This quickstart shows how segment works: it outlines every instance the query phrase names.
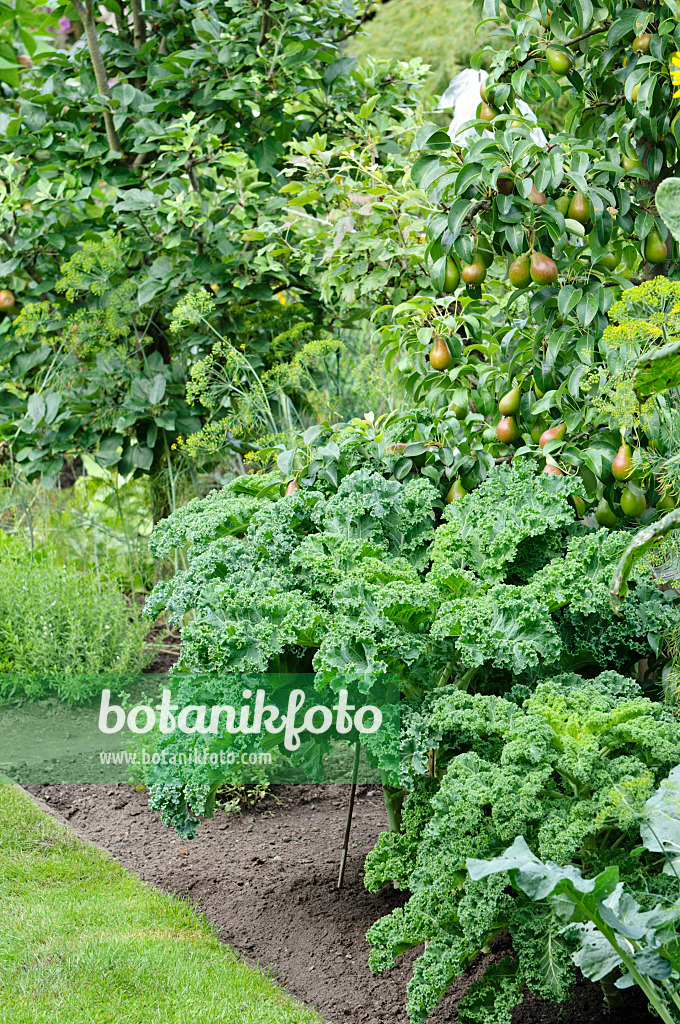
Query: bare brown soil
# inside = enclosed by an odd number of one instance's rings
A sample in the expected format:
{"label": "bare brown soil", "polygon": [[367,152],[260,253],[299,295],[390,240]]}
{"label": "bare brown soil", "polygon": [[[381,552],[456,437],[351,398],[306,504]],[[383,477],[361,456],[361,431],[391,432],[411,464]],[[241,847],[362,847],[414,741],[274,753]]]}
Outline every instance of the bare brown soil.
{"label": "bare brown soil", "polygon": [[[394,969],[377,978],[368,969],[365,933],[375,920],[406,900],[406,894],[388,886],[374,896],[366,891],[362,881],[364,857],[387,824],[380,791],[359,787],[344,889],[338,893],[336,883],[348,793],[347,786],[279,787],[251,813],[217,815],[203,825],[195,841],[182,840],[161,824],[159,816],[148,808],[145,795],[126,785],[32,786],[28,790],[46,802],[79,835],[108,850],[119,862],[153,885],[186,898],[215,924],[223,941],[241,952],[245,960],[269,969],[277,980],[298,998],[318,1008],[325,1020],[340,1024],[408,1024],[404,1009],[406,986],[417,951],[405,955]],[[653,1024],[636,990],[625,991],[623,1011],[609,1014],[598,987],[580,979],[573,1002],[557,1006],[528,995],[513,1015],[513,1024]],[[457,1021],[456,1003],[484,967],[481,958],[453,985],[428,1024]],[[493,956],[497,959],[509,950],[502,938]]]}

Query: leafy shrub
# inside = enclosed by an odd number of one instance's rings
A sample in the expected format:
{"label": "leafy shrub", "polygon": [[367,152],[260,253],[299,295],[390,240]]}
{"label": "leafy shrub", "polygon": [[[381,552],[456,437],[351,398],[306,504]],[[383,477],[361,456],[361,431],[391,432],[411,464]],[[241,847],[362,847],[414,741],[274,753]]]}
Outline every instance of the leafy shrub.
{"label": "leafy shrub", "polygon": [[0,548],[0,673],[0,698],[21,695],[40,697],[53,692],[74,703],[86,700],[102,687],[97,674],[134,672],[142,668],[148,658],[144,653],[146,626],[124,597],[113,585],[97,579],[95,575],[57,565],[48,557],[32,563],[29,551],[16,544],[3,544]]}

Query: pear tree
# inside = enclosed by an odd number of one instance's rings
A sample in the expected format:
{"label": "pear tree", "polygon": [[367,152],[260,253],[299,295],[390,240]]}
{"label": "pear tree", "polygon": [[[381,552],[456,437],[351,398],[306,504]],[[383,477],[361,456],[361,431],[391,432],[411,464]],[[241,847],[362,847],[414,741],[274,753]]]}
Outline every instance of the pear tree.
{"label": "pear tree", "polygon": [[[639,386],[639,366],[661,347],[679,339],[671,312],[680,264],[678,245],[658,212],[654,198],[661,183],[679,174],[680,106],[675,94],[680,80],[680,22],[676,3],[622,4],[613,0],[567,0],[559,5],[485,0],[484,16],[511,45],[499,51],[487,44],[472,59],[482,81],[476,117],[455,132],[435,117],[420,126],[413,139],[410,185],[429,202],[425,242],[432,292],[377,311],[383,350],[408,394],[431,409],[454,451],[448,472],[468,489],[479,483],[494,462],[521,457],[537,457],[547,472],[579,474],[601,526],[649,515],[659,501],[675,501],[644,460],[650,439],[662,436],[673,406],[669,388],[650,398]],[[443,343],[453,357],[439,368]],[[462,405],[469,411],[463,421],[450,410]]]}

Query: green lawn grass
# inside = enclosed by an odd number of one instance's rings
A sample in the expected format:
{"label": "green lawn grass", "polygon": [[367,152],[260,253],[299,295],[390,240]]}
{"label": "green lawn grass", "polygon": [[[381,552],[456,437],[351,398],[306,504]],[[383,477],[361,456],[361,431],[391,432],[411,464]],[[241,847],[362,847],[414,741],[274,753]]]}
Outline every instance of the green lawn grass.
{"label": "green lawn grass", "polygon": [[[408,60],[418,56],[432,68],[427,88],[435,94],[441,93],[455,73],[469,65],[470,58],[489,38],[492,26],[486,25],[476,32],[476,26],[481,16],[469,0],[394,0],[379,7],[375,18],[366,24],[365,32],[351,41],[350,48],[352,54],[361,58],[367,56]],[[501,45],[501,36],[496,42],[496,48]]]}
{"label": "green lawn grass", "polygon": [[234,952],[220,943],[209,925],[183,901],[153,890],[100,851],[80,841],[36,806],[24,792],[10,785],[0,785],[0,1020],[5,1024],[191,1024],[199,1021],[232,1024],[322,1024],[316,1012],[295,1003],[261,972],[242,964]]}

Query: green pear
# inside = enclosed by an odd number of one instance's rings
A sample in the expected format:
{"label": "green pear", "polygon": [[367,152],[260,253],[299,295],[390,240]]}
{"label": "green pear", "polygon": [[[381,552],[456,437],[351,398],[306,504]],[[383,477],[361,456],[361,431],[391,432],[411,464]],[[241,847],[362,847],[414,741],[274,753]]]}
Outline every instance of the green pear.
{"label": "green pear", "polygon": [[519,387],[515,387],[502,396],[499,403],[499,410],[503,416],[514,416],[519,412],[521,399],[521,391]]}
{"label": "green pear", "polygon": [[445,500],[448,505],[455,500],[464,497],[469,493],[462,484],[460,480],[456,479],[451,486],[446,496]]}
{"label": "green pear", "polygon": [[646,237],[644,249],[644,257],[647,262],[654,264],[662,263],[668,259],[668,255],[665,243],[657,229],[653,228],[651,232]]}
{"label": "green pear", "polygon": [[598,504],[595,513],[595,519],[600,526],[604,526],[608,528],[613,528],[617,526],[619,521],[606,499],[603,497]]}
{"label": "green pear", "polygon": [[632,518],[639,518],[645,510],[646,506],[646,499],[645,492],[634,484],[628,482],[621,495],[620,502],[621,508],[625,515]]}

